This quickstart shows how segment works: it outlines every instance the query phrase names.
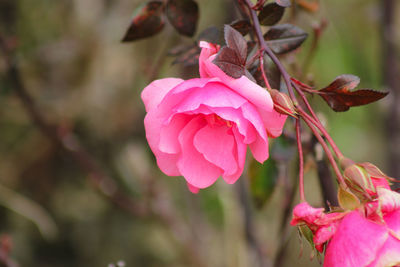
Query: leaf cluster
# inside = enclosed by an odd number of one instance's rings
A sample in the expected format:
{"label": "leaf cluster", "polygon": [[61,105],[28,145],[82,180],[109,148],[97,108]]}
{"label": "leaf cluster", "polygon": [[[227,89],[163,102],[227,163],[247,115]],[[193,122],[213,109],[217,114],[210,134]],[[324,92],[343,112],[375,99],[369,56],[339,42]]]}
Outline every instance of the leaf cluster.
{"label": "leaf cluster", "polygon": [[193,0],[168,0],[166,1],[150,1],[139,6],[135,11],[130,25],[122,41],[125,42],[135,41],[153,36],[162,31],[165,25],[166,20],[168,20],[178,33],[184,36],[192,37],[196,31],[199,14],[199,10],[197,2]]}

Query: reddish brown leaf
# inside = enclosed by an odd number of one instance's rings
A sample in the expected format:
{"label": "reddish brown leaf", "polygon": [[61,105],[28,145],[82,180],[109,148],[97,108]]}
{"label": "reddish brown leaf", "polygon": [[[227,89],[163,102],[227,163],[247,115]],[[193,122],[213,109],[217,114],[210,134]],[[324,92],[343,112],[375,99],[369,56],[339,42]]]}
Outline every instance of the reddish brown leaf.
{"label": "reddish brown leaf", "polygon": [[218,53],[216,57],[213,62],[215,64],[223,71],[229,76],[237,79],[238,78],[245,74],[245,68],[241,61],[241,60],[235,50],[229,47],[225,46],[218,52]]}
{"label": "reddish brown leaf", "polygon": [[386,96],[389,92],[381,92],[368,89],[362,89],[355,91],[350,91],[358,85],[360,80],[357,76],[351,75],[341,75],[336,78],[332,83],[323,89],[319,90],[319,94],[328,104],[333,110],[338,112],[343,111],[347,111],[350,107],[357,106],[365,105],[376,101]]}
{"label": "reddish brown leaf", "polygon": [[247,52],[247,42],[241,34],[236,30],[230,26],[229,25],[225,25],[224,29],[224,33],[225,41],[228,47],[234,50],[240,62],[240,64],[244,66],[246,62]]}
{"label": "reddish brown leaf", "polygon": [[335,78],[335,80],[330,84],[326,87],[321,90],[322,91],[329,92],[329,91],[333,92],[342,91],[348,91],[357,87],[360,81],[360,78],[354,75],[348,74],[344,74]]}
{"label": "reddish brown leaf", "polygon": [[291,5],[291,1],[289,0],[275,0],[275,3],[283,7],[289,7]]}
{"label": "reddish brown leaf", "polygon": [[187,36],[192,37],[196,31],[198,18],[199,16],[199,12],[197,3],[193,0],[168,0],[166,8],[166,14],[169,20],[175,29],[181,34]]}
{"label": "reddish brown leaf", "polygon": [[151,1],[140,6],[135,10],[132,22],[125,35],[121,42],[127,42],[145,38],[152,36],[156,34],[162,30],[164,26],[164,19],[162,13],[164,5],[161,1]]}
{"label": "reddish brown leaf", "polygon": [[248,55],[249,57],[249,53],[250,55],[253,51],[255,49],[259,49],[257,48],[256,48],[257,42],[253,41],[248,41],[247,43],[247,47]]}
{"label": "reddish brown leaf", "polygon": [[247,35],[250,31],[251,29],[251,25],[249,21],[250,20],[239,20],[232,22],[230,25],[231,27],[240,32],[243,36]]}
{"label": "reddish brown leaf", "polygon": [[304,42],[308,35],[307,33],[300,28],[294,25],[290,24],[282,24],[271,27],[269,31],[264,35],[264,39],[267,41],[267,45],[277,54],[281,54],[286,53],[292,51],[296,49]]}
{"label": "reddish brown leaf", "polygon": [[270,26],[276,24],[283,16],[285,8],[275,3],[272,3],[265,5],[258,15],[258,19],[259,19],[261,25],[268,26]]}
{"label": "reddish brown leaf", "polygon": [[190,47],[177,56],[175,60],[171,63],[174,64],[182,64],[184,67],[193,66],[197,64],[198,64],[199,57],[201,49],[196,45]]}

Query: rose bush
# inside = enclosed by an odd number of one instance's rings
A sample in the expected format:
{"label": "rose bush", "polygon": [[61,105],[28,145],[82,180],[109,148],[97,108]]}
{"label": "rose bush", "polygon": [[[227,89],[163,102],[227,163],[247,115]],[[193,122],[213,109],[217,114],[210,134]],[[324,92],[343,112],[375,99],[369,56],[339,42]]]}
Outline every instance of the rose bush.
{"label": "rose bush", "polygon": [[255,159],[260,162],[264,162],[268,157],[268,137],[278,137],[281,133],[286,116],[275,112],[270,94],[266,90],[244,76],[237,79],[232,78],[227,75],[212,62],[218,51],[219,47],[210,43],[200,42],[202,49],[199,60],[200,78],[185,80],[174,78],[167,78],[154,81],[144,89],[141,96],[146,108],[147,114],[144,121],[147,140],[156,158],[159,168],[166,174],[170,176],[182,176],[186,179],[189,189],[193,192],[211,185],[221,176],[228,183],[233,183],[239,178],[243,171],[247,147],[248,145]]}
{"label": "rose bush", "polygon": [[336,212],[325,214],[322,208],[314,208],[303,202],[294,208],[292,225],[307,225],[313,234],[313,241],[316,248],[322,253],[325,242],[328,242],[326,247],[324,263],[324,267],[351,267],[355,266],[366,267],[379,267],[400,266],[400,194],[383,187],[377,187],[378,198],[361,206],[357,209],[352,211]]}

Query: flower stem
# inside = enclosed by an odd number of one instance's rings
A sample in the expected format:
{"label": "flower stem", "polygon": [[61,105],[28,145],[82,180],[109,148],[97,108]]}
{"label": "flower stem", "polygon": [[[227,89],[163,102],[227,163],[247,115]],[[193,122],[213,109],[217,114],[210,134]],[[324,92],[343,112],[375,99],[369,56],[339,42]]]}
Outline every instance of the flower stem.
{"label": "flower stem", "polygon": [[264,79],[264,82],[268,90],[271,90],[271,87],[267,78],[264,67],[264,63],[263,52],[259,52],[259,57],[260,67],[263,79]]}
{"label": "flower stem", "polygon": [[305,202],[304,183],[304,166],[303,151],[302,147],[301,136],[300,119],[296,119],[296,137],[298,150],[299,156],[299,184],[300,200],[301,202]]}
{"label": "flower stem", "polygon": [[313,133],[314,135],[322,146],[332,166],[335,173],[340,184],[344,186],[346,185],[343,177],[335,160],[329,148],[324,140],[318,131],[313,124],[306,115],[302,117]]}
{"label": "flower stem", "polygon": [[317,121],[312,117],[308,114],[302,110],[299,110],[299,112],[302,116],[307,117],[308,120],[317,127],[327,140],[337,157],[337,158],[341,159],[340,158],[344,157],[343,155],[331,137],[326,130],[322,125],[322,124],[319,120]]}
{"label": "flower stem", "polygon": [[[264,50],[280,71],[285,83],[290,96],[296,108],[304,120],[323,147],[340,183],[343,184],[344,180],[339,169],[337,164],[329,148],[322,137],[318,131],[319,130],[326,137],[335,154],[339,158],[343,157],[343,155],[337,146],[316,115],[308,101],[303,91],[295,84],[291,82],[291,77],[273,52],[267,45],[263,37],[260,24],[258,19],[257,14],[252,8],[252,4],[250,0],[243,0],[248,8],[251,18],[253,22],[253,27],[255,31],[258,41],[260,48],[261,54]],[[293,88],[294,88],[299,95],[307,108],[311,114],[311,116],[305,112],[298,102],[295,94]],[[315,129],[316,126],[319,129]]]}

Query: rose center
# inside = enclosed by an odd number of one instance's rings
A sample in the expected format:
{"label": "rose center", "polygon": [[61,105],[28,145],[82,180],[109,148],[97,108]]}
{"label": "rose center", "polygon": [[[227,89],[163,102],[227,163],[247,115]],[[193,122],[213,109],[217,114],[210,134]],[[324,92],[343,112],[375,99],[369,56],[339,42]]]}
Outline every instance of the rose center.
{"label": "rose center", "polygon": [[205,118],[208,124],[208,125],[213,126],[220,126],[227,125],[230,129],[233,125],[232,121],[226,120],[215,114],[208,114],[210,115],[206,115]]}

